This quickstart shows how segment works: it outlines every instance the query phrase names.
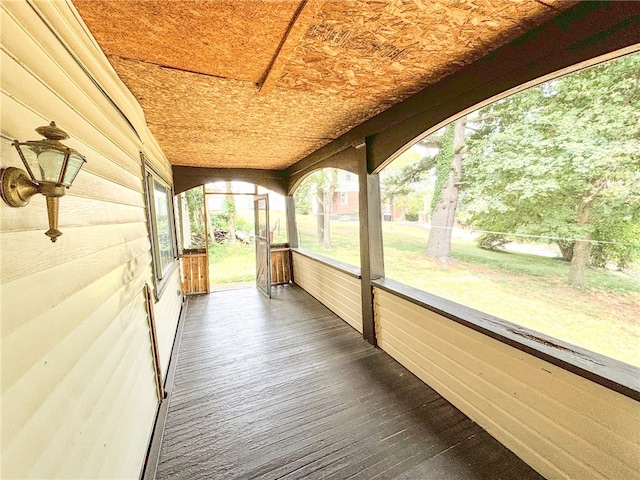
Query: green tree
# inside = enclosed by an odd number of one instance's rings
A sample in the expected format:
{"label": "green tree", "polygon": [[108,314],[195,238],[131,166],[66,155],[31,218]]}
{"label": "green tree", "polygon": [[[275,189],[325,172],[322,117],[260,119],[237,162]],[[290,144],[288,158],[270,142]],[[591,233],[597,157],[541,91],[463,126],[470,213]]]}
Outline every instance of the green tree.
{"label": "green tree", "polygon": [[337,169],[333,168],[326,168],[314,174],[314,180],[316,195],[318,218],[318,240],[322,248],[328,249],[332,248],[330,227],[331,213],[333,206],[333,198],[338,182]]}
{"label": "green tree", "polygon": [[425,138],[421,143],[425,146],[439,150],[435,156],[425,155],[417,161],[408,164],[397,170],[392,170],[386,177],[383,183],[385,190],[385,195],[391,198],[409,195],[416,183],[423,180],[430,171],[434,170],[436,178],[430,211],[431,219],[431,225],[425,253],[427,257],[435,258],[444,263],[453,263],[451,252],[451,237],[458,205],[458,200],[462,177],[462,165],[465,147],[465,140],[466,116],[457,120],[440,131]]}
{"label": "green tree", "polygon": [[224,210],[223,211],[225,217],[227,221],[227,226],[229,233],[229,243],[233,245],[236,241],[236,207],[235,198],[231,192],[231,183],[229,180],[226,184],[226,188],[227,194],[224,201],[223,206]]}
{"label": "green tree", "polygon": [[[624,231],[626,238],[637,229],[640,189],[640,55],[635,54],[545,83],[485,107],[469,120],[474,132],[468,139],[469,150],[465,160],[465,179],[469,185],[464,195],[474,227],[486,230],[530,234],[556,238],[565,258],[571,261],[569,284],[582,287],[593,241],[612,241]],[[634,254],[632,249],[618,249],[618,258],[623,264]],[[597,247],[600,262],[615,248]]]}
{"label": "green tree", "polygon": [[189,219],[191,232],[204,233],[204,212],[203,208],[204,202],[203,188],[200,186],[187,190],[185,193],[187,201],[187,207],[189,215]]}
{"label": "green tree", "polygon": [[301,215],[307,215],[311,213],[311,193],[310,191],[311,183],[307,181],[302,181],[296,189],[294,193],[294,200],[296,212]]}
{"label": "green tree", "polygon": [[465,147],[465,133],[467,118],[464,116],[448,126],[440,142],[440,150],[435,159],[436,167],[436,183],[432,200],[431,225],[425,256],[437,259],[444,263],[453,263],[451,252],[451,238],[458,204],[459,192],[462,179],[462,165]]}
{"label": "green tree", "polygon": [[[297,189],[294,198],[310,197],[314,197],[316,202],[317,232],[318,243],[325,249],[332,249],[331,240],[330,221],[334,195],[338,182],[338,171],[334,168],[324,168],[313,173],[303,180]],[[299,202],[304,206],[306,202]],[[299,206],[296,211],[300,212]],[[295,204],[298,205],[297,199]]]}
{"label": "green tree", "polygon": [[419,218],[419,213],[424,210],[424,199],[425,195],[422,189],[417,190],[410,192],[395,199],[394,206],[397,209],[403,212],[405,221],[417,221]]}
{"label": "green tree", "polygon": [[[406,215],[410,215],[409,219],[418,217],[418,213],[424,210],[424,197],[430,194],[425,187],[427,173],[434,168],[434,157],[427,152],[423,153],[416,149],[408,149],[388,166],[384,170],[381,175],[381,188],[382,202],[390,205],[395,213],[399,208]],[[431,143],[432,148],[438,144]]]}

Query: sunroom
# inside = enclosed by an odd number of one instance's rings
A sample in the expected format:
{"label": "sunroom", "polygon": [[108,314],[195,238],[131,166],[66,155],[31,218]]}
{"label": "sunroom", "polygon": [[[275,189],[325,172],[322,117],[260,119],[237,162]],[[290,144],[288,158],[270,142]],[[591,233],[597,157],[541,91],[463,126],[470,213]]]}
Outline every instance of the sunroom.
{"label": "sunroom", "polygon": [[[638,51],[640,50],[640,5],[637,2],[506,1],[2,1],[2,478],[640,478],[640,370],[638,361],[638,266],[622,254],[638,248]],[[574,191],[609,192],[617,209],[591,230],[579,219],[560,238],[539,226],[561,217],[559,208],[539,214],[541,197],[552,195],[540,152],[558,166],[558,141],[537,136],[532,117],[542,118],[543,102],[562,95],[562,76],[586,72],[581,80],[592,100],[575,108],[575,122],[560,121],[578,133],[580,122],[626,132],[605,147],[585,133],[579,158],[601,157],[596,181],[581,170],[570,181]],[[591,292],[575,268],[586,245],[619,249],[600,263],[621,280],[600,296],[593,333],[579,314],[530,308],[514,301],[522,296],[564,309],[549,286],[527,293],[533,283],[521,285],[518,253],[503,253],[504,241],[481,258],[507,258],[499,276],[458,245],[444,254],[434,246],[439,224],[450,235],[498,243],[495,235],[508,232],[511,243],[527,249],[571,239],[573,255],[566,304],[585,303]],[[256,268],[255,287],[210,293],[210,242],[216,242],[206,198],[244,195],[254,208],[250,238]],[[63,161],[58,181],[46,182],[46,168],[26,159],[18,148],[41,126],[55,122],[58,130],[37,130],[61,141],[87,162]],[[193,198],[201,198],[204,244],[193,241]],[[485,284],[520,285],[506,300],[484,293]],[[461,202],[455,221],[435,219],[437,208]],[[575,201],[584,218],[597,216],[588,194]],[[518,183],[498,182],[519,170],[537,172]],[[560,333],[563,321],[589,341],[581,343]],[[611,97],[596,96],[596,84],[609,78]],[[274,239],[273,204],[283,207]],[[597,228],[618,228],[614,237],[600,237]],[[514,128],[529,142],[509,143]],[[337,238],[348,239],[349,252],[337,248]],[[76,164],[80,169],[75,179],[64,172]]]}

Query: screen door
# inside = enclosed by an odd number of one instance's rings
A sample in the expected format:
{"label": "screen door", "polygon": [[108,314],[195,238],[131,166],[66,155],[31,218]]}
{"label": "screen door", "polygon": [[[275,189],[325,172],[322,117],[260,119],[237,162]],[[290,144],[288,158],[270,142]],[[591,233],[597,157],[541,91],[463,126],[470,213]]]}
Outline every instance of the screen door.
{"label": "screen door", "polygon": [[255,197],[254,203],[255,223],[256,270],[256,284],[258,288],[271,299],[271,279],[270,256],[270,241],[269,218],[269,204],[267,195],[260,195]]}

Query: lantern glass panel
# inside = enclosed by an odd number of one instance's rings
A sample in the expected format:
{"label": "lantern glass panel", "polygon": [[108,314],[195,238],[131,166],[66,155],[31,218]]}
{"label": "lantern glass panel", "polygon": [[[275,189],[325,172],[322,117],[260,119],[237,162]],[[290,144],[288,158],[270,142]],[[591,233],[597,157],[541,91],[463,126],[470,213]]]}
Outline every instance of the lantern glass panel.
{"label": "lantern glass panel", "polygon": [[32,175],[32,180],[39,183],[42,179],[42,174],[38,160],[38,152],[31,147],[27,147],[26,145],[22,144],[20,147],[20,151],[23,157],[24,162],[28,172]]}
{"label": "lantern glass panel", "polygon": [[67,165],[67,169],[64,175],[63,179],[62,184],[66,186],[70,186],[72,184],[83,165],[85,161],[83,157],[76,153],[70,155]]}
{"label": "lantern glass panel", "polygon": [[47,149],[38,154],[38,161],[40,168],[42,181],[57,183],[59,183],[61,171],[63,167],[66,154],[65,152],[57,150],[51,150]]}

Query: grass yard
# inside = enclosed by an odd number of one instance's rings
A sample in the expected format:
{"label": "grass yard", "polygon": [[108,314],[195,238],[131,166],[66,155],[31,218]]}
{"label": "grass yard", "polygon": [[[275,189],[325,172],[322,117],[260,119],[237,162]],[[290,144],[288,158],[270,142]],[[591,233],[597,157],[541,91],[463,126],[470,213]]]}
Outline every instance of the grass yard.
{"label": "grass yard", "polygon": [[312,215],[297,215],[296,219],[299,235],[299,243],[300,247],[335,259],[356,266],[360,267],[359,234],[359,223],[356,221],[331,221],[331,237],[332,249],[325,249],[320,246],[317,239],[316,228],[316,218]]}
{"label": "grass yard", "polygon": [[210,270],[210,283],[214,284],[244,282],[255,280],[255,247],[253,243],[245,244],[237,241],[235,245],[211,243],[209,254]]}
{"label": "grass yard", "polygon": [[[429,231],[416,224],[385,223],[383,223],[385,272],[387,277],[428,292],[491,314],[509,321],[640,367],[640,276],[599,269],[588,269],[585,288],[579,290],[566,285],[570,264],[558,259],[523,253],[481,250],[471,241],[455,237],[452,243],[453,256],[457,261],[452,265],[446,265],[423,257]],[[297,218],[301,247],[353,265],[359,266],[359,224],[353,221],[331,222],[332,249],[322,249],[317,245],[315,217],[308,215]],[[233,246],[221,244],[212,245],[210,256],[212,284],[255,280],[254,246],[237,243]]]}
{"label": "grass yard", "polygon": [[[569,263],[558,259],[523,253],[481,250],[473,242],[455,237],[452,243],[453,256],[458,261],[450,266],[423,257],[429,231],[415,224],[385,223],[383,224],[385,273],[387,277],[434,294],[488,313],[512,322],[640,367],[640,277],[602,269],[588,269],[585,288],[580,290],[567,286]],[[298,216],[301,247],[359,266],[358,222],[332,222],[332,247],[330,251],[319,248],[315,235],[315,218]]]}
{"label": "grass yard", "polygon": [[[248,245],[238,241],[233,245],[226,243],[211,243],[209,252],[210,274],[210,282],[212,285],[245,282],[255,280],[256,267],[255,262],[255,246],[252,240]],[[273,230],[273,243],[287,243],[286,213],[282,211],[270,211],[270,223]],[[244,233],[252,234],[254,227],[254,221],[253,210],[238,209],[237,214],[244,227]]]}
{"label": "grass yard", "polygon": [[[512,322],[640,367],[640,281],[618,272],[589,271],[587,281],[589,286],[583,290],[572,288],[565,284],[569,269],[568,264],[559,260],[518,253],[485,252],[471,244],[458,241],[453,246],[453,254],[459,261],[453,265],[445,265],[423,257],[421,252],[408,252],[391,248],[385,248],[385,270],[388,277],[437,295],[494,315]],[[497,260],[494,265],[487,260]]]}

